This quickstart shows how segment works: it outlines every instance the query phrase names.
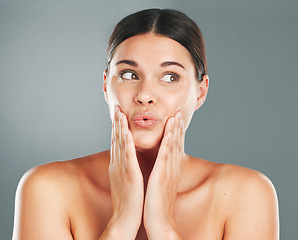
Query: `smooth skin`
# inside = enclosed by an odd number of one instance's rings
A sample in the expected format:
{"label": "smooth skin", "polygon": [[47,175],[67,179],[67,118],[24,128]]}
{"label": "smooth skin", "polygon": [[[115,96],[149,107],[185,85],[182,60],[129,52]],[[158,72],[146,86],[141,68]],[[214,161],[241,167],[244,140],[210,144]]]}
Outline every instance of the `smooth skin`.
{"label": "smooth skin", "polygon": [[[193,114],[204,102],[208,91],[209,79],[206,74],[201,82],[197,82],[193,63],[186,49],[175,41],[152,33],[130,37],[119,45],[111,62],[109,72],[105,71],[103,88],[110,110],[112,122],[111,150],[77,159],[46,164],[34,168],[27,172],[21,180],[17,190],[13,239],[31,240],[40,239],[78,239],[177,239],[274,240],[279,239],[278,206],[277,197],[272,183],[262,174],[252,170],[232,165],[215,163],[187,155],[184,151],[185,132],[191,120]],[[134,115],[140,112],[151,112],[157,118],[157,123],[150,127],[142,128],[134,123]]]}

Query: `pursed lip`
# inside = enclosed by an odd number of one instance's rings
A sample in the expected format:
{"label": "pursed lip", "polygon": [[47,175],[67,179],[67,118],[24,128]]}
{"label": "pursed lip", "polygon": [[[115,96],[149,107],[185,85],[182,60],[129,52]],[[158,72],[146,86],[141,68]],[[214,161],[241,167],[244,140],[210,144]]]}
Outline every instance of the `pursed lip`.
{"label": "pursed lip", "polygon": [[159,121],[158,117],[154,114],[151,112],[141,112],[136,114],[135,114],[132,119],[132,120],[136,126],[144,128],[148,128],[153,126],[156,125]]}

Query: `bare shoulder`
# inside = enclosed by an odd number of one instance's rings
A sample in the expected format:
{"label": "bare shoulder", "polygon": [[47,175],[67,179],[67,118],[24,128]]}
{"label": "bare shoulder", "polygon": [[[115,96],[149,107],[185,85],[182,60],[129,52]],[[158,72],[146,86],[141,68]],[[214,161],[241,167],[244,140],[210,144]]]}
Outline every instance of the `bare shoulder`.
{"label": "bare shoulder", "polygon": [[272,183],[268,177],[261,173],[257,171],[236,165],[216,163],[202,159],[192,158],[191,165],[187,169],[189,176],[191,171],[194,177],[190,180],[196,181],[197,179],[199,182],[198,186],[202,182],[211,184],[216,193],[217,197],[224,196],[231,201],[236,201],[240,200],[242,196],[245,196],[245,199],[251,198],[255,199],[265,197],[276,199],[276,194],[275,189]]}
{"label": "bare shoulder", "polygon": [[265,194],[269,194],[275,193],[275,189],[272,183],[268,177],[261,173],[257,171],[243,167],[227,164],[220,164],[218,167],[220,168],[219,175],[221,181],[227,188],[230,192],[242,192],[248,194],[251,192],[261,191]]}
{"label": "bare shoulder", "polygon": [[[279,225],[278,220],[279,216],[277,195],[274,187],[271,181],[263,174],[257,171],[234,165],[223,164],[218,166],[220,169],[218,176],[218,189],[220,198],[225,205],[226,212],[225,239],[278,239],[279,231]],[[259,234],[256,236],[256,231]]]}
{"label": "bare shoulder", "polygon": [[[69,164],[69,161],[58,161],[60,162],[56,162],[48,163],[36,166],[28,170],[22,177],[20,183],[22,187],[25,183],[25,185],[29,185],[33,184],[37,182],[41,183],[44,181],[48,182],[47,183],[51,182],[55,183],[54,182],[61,177],[67,177],[68,174],[70,169],[71,164]],[[55,175],[58,178],[54,178]]]}
{"label": "bare shoulder", "polygon": [[53,162],[44,164],[34,167],[25,173],[21,179],[17,191],[20,191],[26,187],[26,191],[29,188],[33,190],[36,188],[36,190],[41,191],[46,187],[48,192],[52,187],[54,191],[63,191],[63,192],[69,188],[73,191],[73,185],[80,181],[84,178],[92,178],[92,170],[97,167],[98,169],[97,174],[107,166],[107,162],[105,161],[107,153],[105,152],[101,152],[95,154],[74,159],[62,161]]}
{"label": "bare shoulder", "polygon": [[32,198],[29,196],[45,195],[50,202],[50,196],[55,196],[55,202],[59,201],[59,196],[61,196],[58,192],[62,190],[69,181],[68,179],[71,174],[71,165],[67,162],[56,162],[54,163],[49,163],[37,166],[31,169],[24,174],[19,183],[17,190],[17,201],[19,197],[20,199]]}
{"label": "bare shoulder", "polygon": [[[38,237],[45,239],[58,239],[62,238],[67,239],[72,239],[68,226],[69,224],[67,207],[65,203],[65,194],[61,194],[66,188],[67,182],[64,181],[69,173],[69,167],[64,163],[52,163],[35,167],[29,170],[21,179],[17,189],[15,203],[15,212],[13,238],[14,240],[19,239],[38,239]],[[56,231],[50,231],[50,224]]]}
{"label": "bare shoulder", "polygon": [[257,171],[239,166],[227,164],[221,164],[199,159],[196,164],[195,171],[204,175],[205,174],[204,180],[210,185],[208,185],[212,190],[214,203],[216,201],[216,208],[220,212],[220,216],[223,217],[224,227],[224,240],[234,239],[253,240],[275,240],[279,239],[279,222],[278,201],[276,192],[274,186],[267,176]]}
{"label": "bare shoulder", "polygon": [[77,170],[74,160],[69,160],[67,161],[63,161],[48,163],[36,166],[26,172],[21,179],[18,186],[17,193],[21,194],[26,194],[33,191],[40,192],[40,193],[44,191],[48,192],[51,190],[57,193],[58,191],[65,190],[68,185],[72,183],[72,179],[75,174],[73,173]]}
{"label": "bare shoulder", "polygon": [[24,174],[19,183],[16,194],[14,231],[14,239],[72,239],[70,228],[70,213],[72,212],[70,199],[75,199],[80,192],[83,180],[92,178],[92,171],[88,169],[95,169],[92,165],[95,159],[101,158],[100,154],[89,156],[72,160],[49,163],[34,167]]}

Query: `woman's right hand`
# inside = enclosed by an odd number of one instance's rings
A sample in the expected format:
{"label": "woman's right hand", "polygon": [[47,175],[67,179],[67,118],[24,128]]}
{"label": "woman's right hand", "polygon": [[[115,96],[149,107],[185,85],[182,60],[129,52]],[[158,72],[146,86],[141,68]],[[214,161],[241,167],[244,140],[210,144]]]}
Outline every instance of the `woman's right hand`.
{"label": "woman's right hand", "polygon": [[112,129],[109,172],[112,203],[113,208],[112,211],[112,216],[105,231],[100,239],[108,239],[111,235],[111,239],[118,236],[118,239],[135,239],[136,235],[141,223],[144,197],[144,189],[143,178],[136,155],[135,146],[131,132],[128,127],[127,119],[125,114],[121,112],[118,106],[116,106],[114,119]]}

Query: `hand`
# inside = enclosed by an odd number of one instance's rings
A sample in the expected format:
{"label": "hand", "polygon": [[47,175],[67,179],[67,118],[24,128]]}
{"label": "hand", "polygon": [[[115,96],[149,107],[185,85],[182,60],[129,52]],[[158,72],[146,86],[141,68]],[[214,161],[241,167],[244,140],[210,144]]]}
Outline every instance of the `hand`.
{"label": "hand", "polygon": [[113,209],[112,216],[103,235],[107,235],[108,230],[112,230],[111,232],[119,234],[121,239],[135,239],[138,230],[141,223],[142,217],[144,195],[143,178],[136,155],[133,138],[128,126],[126,115],[120,111],[118,105],[115,109],[115,116],[113,121],[109,171],[112,203]]}
{"label": "hand", "polygon": [[180,173],[180,164],[183,152],[184,136],[184,131],[183,122],[180,111],[172,118],[168,119],[165,129],[165,131],[154,167],[149,178],[146,195],[144,209],[144,223],[149,239],[170,239],[170,236],[176,239],[181,238],[178,233],[176,226],[174,215],[175,200],[177,195]]}

